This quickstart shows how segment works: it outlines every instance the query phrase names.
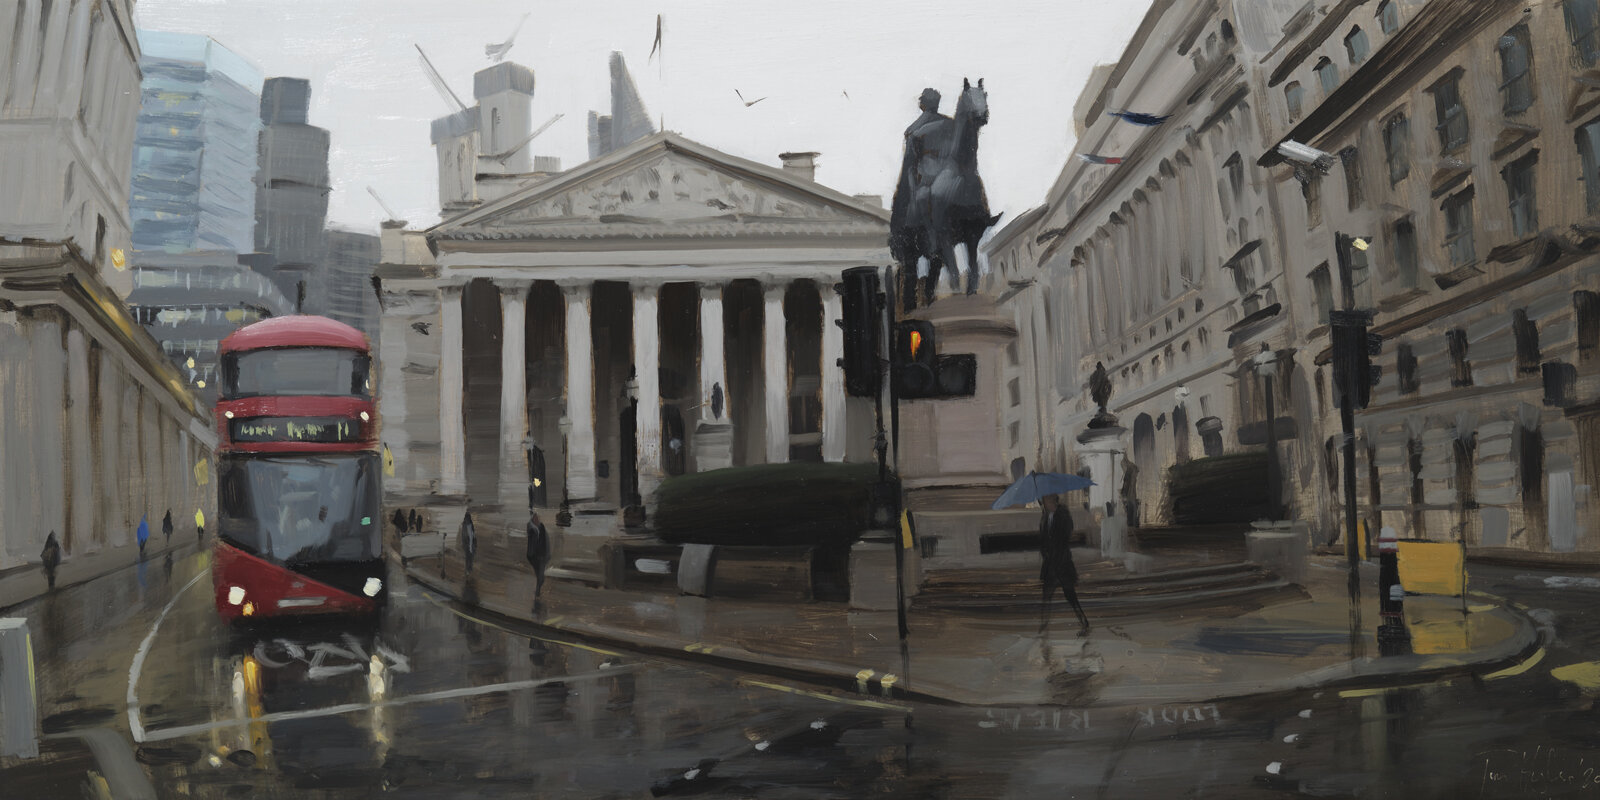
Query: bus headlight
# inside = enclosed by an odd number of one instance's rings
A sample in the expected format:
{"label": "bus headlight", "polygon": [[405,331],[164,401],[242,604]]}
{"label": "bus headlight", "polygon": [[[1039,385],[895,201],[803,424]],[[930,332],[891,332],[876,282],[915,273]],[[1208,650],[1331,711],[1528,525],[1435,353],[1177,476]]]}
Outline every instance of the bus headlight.
{"label": "bus headlight", "polygon": [[242,603],[245,597],[245,591],[242,587],[236,586],[229,587],[227,598],[230,605],[238,605]]}
{"label": "bus headlight", "polygon": [[382,581],[376,577],[369,577],[364,584],[363,593],[370,597],[375,597],[380,591],[382,587]]}

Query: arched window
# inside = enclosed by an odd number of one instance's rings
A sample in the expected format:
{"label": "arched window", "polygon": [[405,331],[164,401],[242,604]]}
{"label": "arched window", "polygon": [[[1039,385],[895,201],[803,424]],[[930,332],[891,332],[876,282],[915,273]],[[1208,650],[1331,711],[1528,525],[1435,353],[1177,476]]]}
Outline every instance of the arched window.
{"label": "arched window", "polygon": [[1317,64],[1314,70],[1324,93],[1332,93],[1338,85],[1339,77],[1337,68],[1328,58],[1324,57]]}
{"label": "arched window", "polygon": [[1370,51],[1370,46],[1367,34],[1358,26],[1351,29],[1344,40],[1349,62],[1353,67],[1363,62],[1367,57]]}

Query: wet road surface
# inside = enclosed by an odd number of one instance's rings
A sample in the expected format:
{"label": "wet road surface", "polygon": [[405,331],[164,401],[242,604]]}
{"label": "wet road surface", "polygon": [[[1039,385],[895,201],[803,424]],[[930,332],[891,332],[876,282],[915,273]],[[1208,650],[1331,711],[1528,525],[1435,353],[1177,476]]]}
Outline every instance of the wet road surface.
{"label": "wet road surface", "polygon": [[631,655],[623,650],[503,629],[405,582],[397,573],[387,611],[374,623],[347,621],[234,629],[219,622],[212,607],[208,555],[194,554],[114,574],[7,611],[31,619],[45,731],[107,726],[130,738],[161,797],[858,797],[871,794],[896,797],[1600,797],[1600,664],[1600,625],[1594,620],[1600,580],[1512,569],[1474,568],[1474,588],[1527,604],[1550,638],[1537,661],[1488,680],[1465,680],[1379,692],[1310,692],[1226,703],[1117,708],[958,708],[838,697],[789,681]]}

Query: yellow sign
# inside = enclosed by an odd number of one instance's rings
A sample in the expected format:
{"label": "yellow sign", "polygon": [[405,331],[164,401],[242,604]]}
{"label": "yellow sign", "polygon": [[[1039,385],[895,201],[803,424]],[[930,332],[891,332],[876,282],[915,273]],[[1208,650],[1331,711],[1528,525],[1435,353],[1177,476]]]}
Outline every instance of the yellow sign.
{"label": "yellow sign", "polygon": [[911,523],[909,515],[909,510],[902,510],[901,522],[902,544],[903,549],[910,550],[913,546],[913,537]]}
{"label": "yellow sign", "polygon": [[1466,578],[1463,546],[1456,542],[1399,541],[1398,546],[1398,563],[1400,583],[1407,593],[1451,596],[1461,596],[1464,592]]}
{"label": "yellow sign", "polygon": [[126,270],[126,256],[125,251],[121,248],[111,248],[110,253],[111,262],[114,268],[118,270]]}
{"label": "yellow sign", "polygon": [[193,470],[197,486],[203,486],[209,484],[209,465],[207,459],[202,458],[195,463]]}
{"label": "yellow sign", "polygon": [[391,452],[386,443],[383,447],[383,471],[385,476],[391,477],[395,477],[395,461]]}
{"label": "yellow sign", "polygon": [[203,513],[203,510],[197,509],[195,516],[195,522],[197,527],[203,527],[205,523],[205,517]]}

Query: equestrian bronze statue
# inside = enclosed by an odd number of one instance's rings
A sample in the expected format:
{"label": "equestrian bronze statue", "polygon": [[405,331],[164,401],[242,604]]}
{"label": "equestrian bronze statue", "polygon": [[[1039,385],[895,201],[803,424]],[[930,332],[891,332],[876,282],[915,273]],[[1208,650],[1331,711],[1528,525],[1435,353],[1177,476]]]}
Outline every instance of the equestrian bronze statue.
{"label": "equestrian bronze statue", "polygon": [[990,215],[982,181],[977,170],[978,131],[988,120],[987,96],[981,78],[975,86],[965,81],[953,118],[939,114],[940,93],[930,88],[924,90],[918,102],[923,113],[905,132],[905,152],[891,212],[889,241],[892,256],[899,265],[904,306],[908,311],[916,307],[918,259],[926,258],[929,265],[927,279],[922,282],[923,304],[933,303],[935,283],[941,271],[948,270],[952,290],[960,291],[960,279],[955,249],[964,248],[968,269],[966,294],[976,294],[978,272],[977,243],[999,217]]}

